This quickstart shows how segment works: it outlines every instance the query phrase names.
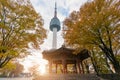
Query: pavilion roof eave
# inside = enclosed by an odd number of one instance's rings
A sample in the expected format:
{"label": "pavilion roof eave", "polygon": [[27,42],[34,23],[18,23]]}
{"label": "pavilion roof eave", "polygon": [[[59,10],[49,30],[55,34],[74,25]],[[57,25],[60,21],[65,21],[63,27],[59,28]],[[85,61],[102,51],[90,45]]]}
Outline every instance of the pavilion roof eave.
{"label": "pavilion roof eave", "polygon": [[76,50],[65,48],[66,47],[61,47],[61,48],[54,50],[47,51],[43,52],[43,58],[47,59],[48,60],[52,59],[56,60],[65,58],[68,59],[80,59],[81,61],[89,57],[90,57],[89,52],[87,49],[84,49],[77,54],[73,54],[73,52]]}

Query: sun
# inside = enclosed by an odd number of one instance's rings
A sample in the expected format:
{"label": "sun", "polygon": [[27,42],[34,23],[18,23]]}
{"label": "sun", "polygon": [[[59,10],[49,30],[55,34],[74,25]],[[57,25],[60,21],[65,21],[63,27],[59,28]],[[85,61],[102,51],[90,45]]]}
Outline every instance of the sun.
{"label": "sun", "polygon": [[25,57],[24,61],[21,62],[24,66],[25,69],[24,72],[30,72],[29,69],[31,67],[35,65],[38,65],[36,66],[38,74],[43,75],[47,74],[47,68],[46,70],[48,62],[48,61],[44,59],[43,58],[42,54],[37,54],[42,52],[34,50],[30,53],[32,53],[32,55],[27,55],[29,56]]}
{"label": "sun", "polygon": [[43,59],[42,58],[42,62],[39,67],[39,71],[40,75],[41,75],[47,74],[47,70],[46,67],[47,69],[46,65],[48,64],[48,61],[47,61]]}
{"label": "sun", "polygon": [[41,75],[46,74],[47,70],[46,72],[46,66],[44,65],[42,65],[39,67],[39,71]]}

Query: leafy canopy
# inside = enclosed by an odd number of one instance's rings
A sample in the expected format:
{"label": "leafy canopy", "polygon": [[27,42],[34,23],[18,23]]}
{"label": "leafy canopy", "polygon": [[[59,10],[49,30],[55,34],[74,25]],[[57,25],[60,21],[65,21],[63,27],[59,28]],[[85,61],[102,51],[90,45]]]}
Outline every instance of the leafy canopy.
{"label": "leafy canopy", "polygon": [[[119,49],[120,47],[120,29],[120,13],[119,6],[120,2],[117,0],[100,0],[95,0],[92,2],[88,2],[81,7],[79,11],[73,11],[68,18],[65,19],[64,23],[65,29],[64,36],[66,43],[67,44],[71,45],[75,47],[79,47],[83,45],[102,45],[101,43],[101,39],[103,40],[104,44],[106,44],[109,49],[112,44],[114,49]],[[109,39],[110,36],[110,40]],[[111,42],[109,41],[111,40]]]}
{"label": "leafy canopy", "polygon": [[118,61],[116,59],[116,54],[117,56],[120,50],[120,1],[118,0],[94,0],[89,2],[88,2],[81,7],[79,11],[73,11],[68,18],[65,19],[64,24],[64,28],[65,30],[63,34],[64,34],[64,37],[66,44],[75,48],[77,48],[80,50],[84,48],[86,48],[90,50],[95,50],[95,48],[100,48],[109,60],[110,60],[114,67],[116,72],[120,72],[120,68],[119,70],[120,65]]}
{"label": "leafy canopy", "polygon": [[29,43],[35,48],[39,48],[39,45],[44,42],[43,41],[43,40],[46,36],[46,30],[42,27],[43,23],[43,19],[41,17],[38,13],[36,13],[29,0],[0,0],[0,67],[2,67],[13,58],[18,56],[27,51],[26,50],[28,47],[29,49],[28,43]]}

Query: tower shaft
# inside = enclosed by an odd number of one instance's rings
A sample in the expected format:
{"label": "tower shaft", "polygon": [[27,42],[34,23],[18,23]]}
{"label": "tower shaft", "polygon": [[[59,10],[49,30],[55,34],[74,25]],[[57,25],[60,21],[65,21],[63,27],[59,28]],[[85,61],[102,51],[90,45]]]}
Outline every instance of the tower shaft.
{"label": "tower shaft", "polygon": [[53,39],[52,48],[55,49],[57,48],[57,28],[53,28]]}

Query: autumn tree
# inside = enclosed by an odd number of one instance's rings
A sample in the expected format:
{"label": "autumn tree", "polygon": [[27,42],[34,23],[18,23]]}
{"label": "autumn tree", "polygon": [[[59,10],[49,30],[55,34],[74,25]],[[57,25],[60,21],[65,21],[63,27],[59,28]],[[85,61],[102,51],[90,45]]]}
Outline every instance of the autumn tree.
{"label": "autumn tree", "polygon": [[11,71],[10,72],[9,76],[19,76],[21,72],[22,73],[24,69],[24,66],[21,64],[17,62],[15,64],[14,62],[15,68]]}
{"label": "autumn tree", "polygon": [[16,68],[15,65],[16,64],[13,64],[10,60],[6,65],[5,67],[1,68],[0,69],[0,76],[3,77],[3,76],[6,77],[10,75],[8,74],[12,73],[10,72]]}
{"label": "autumn tree", "polygon": [[0,71],[3,77],[4,76],[11,77],[15,76],[19,76],[21,72],[22,73],[24,69],[24,66],[18,62],[12,62],[14,61],[7,63],[8,64],[4,67],[0,69]]}
{"label": "autumn tree", "polygon": [[33,74],[32,75],[35,77],[38,77],[40,73],[39,69],[39,65],[37,64],[33,65],[33,66],[29,68],[29,72]]}
{"label": "autumn tree", "polygon": [[[119,55],[120,47],[120,1],[118,0],[94,0],[89,2],[88,2],[83,5],[80,9],[79,11],[73,11],[68,18],[65,19],[64,24],[64,36],[66,44],[70,45],[68,46],[72,46],[75,48],[81,49],[86,48],[90,50],[91,52],[96,50],[93,48],[98,48],[101,50],[98,50],[103,52],[105,56],[110,62],[113,66],[115,70],[116,73],[120,73],[120,63],[117,59],[116,56]],[[98,54],[96,53],[95,53],[96,55]]]}
{"label": "autumn tree", "polygon": [[28,48],[29,48],[28,43],[35,48],[39,48],[39,46],[43,41],[43,40],[46,36],[46,30],[42,27],[43,23],[43,19],[41,17],[38,13],[36,13],[29,0],[0,0],[0,68],[4,67],[10,60],[21,55],[21,54],[26,53]]}
{"label": "autumn tree", "polygon": [[[108,60],[103,52],[101,50],[100,51],[98,47],[95,47],[93,52],[93,50],[91,50],[91,54],[89,55],[93,56],[91,58],[93,66],[95,70],[98,75],[101,74],[102,74],[106,73],[104,74],[109,73],[113,73],[113,72],[107,60]],[[96,53],[97,53],[97,54],[96,55]]]}

